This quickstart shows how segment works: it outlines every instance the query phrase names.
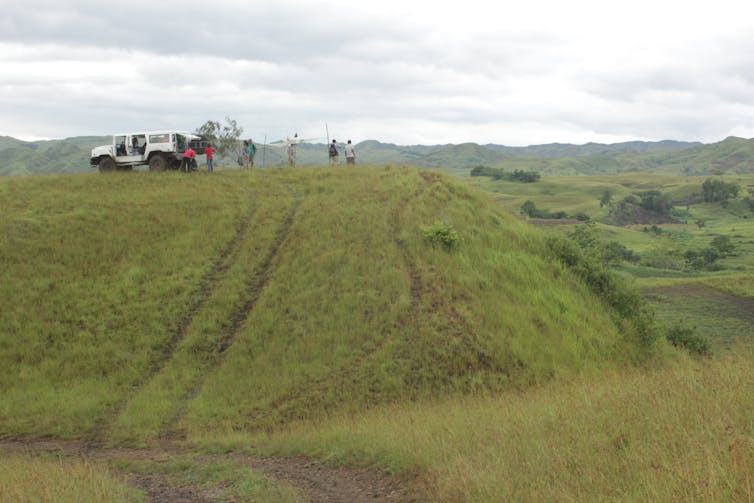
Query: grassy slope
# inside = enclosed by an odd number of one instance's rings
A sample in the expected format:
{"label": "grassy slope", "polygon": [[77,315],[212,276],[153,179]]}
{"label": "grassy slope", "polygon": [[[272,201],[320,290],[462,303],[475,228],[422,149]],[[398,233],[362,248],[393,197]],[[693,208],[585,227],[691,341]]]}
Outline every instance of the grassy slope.
{"label": "grassy slope", "polygon": [[[139,173],[117,176],[86,175],[7,179],[0,184],[2,276],[0,326],[0,423],[3,434],[82,436],[142,441],[160,435],[272,426],[297,418],[322,416],[336,410],[353,410],[390,400],[535,382],[601,363],[625,351],[605,309],[569,274],[544,256],[540,234],[495,209],[485,198],[445,178],[408,169],[362,169],[355,171],[312,169],[245,173],[225,171],[213,177]],[[452,253],[430,247],[422,238],[421,226],[443,219],[457,227],[464,244]]]}
{"label": "grassy slope", "polygon": [[13,432],[79,435],[105,420],[109,410],[121,401],[128,390],[146,380],[153,365],[159,364],[165,348],[198,294],[196,286],[234,230],[248,206],[250,188],[236,189],[232,180],[219,179],[213,184],[205,184],[198,178],[105,177],[80,175],[3,180],[0,190],[3,212],[1,249],[3,281],[0,285],[1,305],[9,307],[0,312],[0,345],[2,357],[0,415],[5,435]]}
{"label": "grassy slope", "polygon": [[424,475],[426,500],[450,502],[551,501],[750,501],[754,495],[754,432],[750,415],[754,407],[754,354],[750,349],[708,361],[688,361],[653,371],[625,369],[542,386],[521,393],[507,392],[491,397],[475,396],[442,400],[435,402],[403,403],[350,417],[339,416],[323,424],[302,423],[268,436],[225,438],[224,448],[265,445],[264,452],[291,455],[302,452],[338,463],[378,466],[394,472]]}

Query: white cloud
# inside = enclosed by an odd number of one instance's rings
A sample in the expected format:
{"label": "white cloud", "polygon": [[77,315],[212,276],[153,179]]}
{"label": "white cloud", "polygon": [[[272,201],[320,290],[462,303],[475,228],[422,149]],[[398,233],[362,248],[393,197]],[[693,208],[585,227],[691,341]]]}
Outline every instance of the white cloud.
{"label": "white cloud", "polygon": [[750,42],[753,9],[744,1],[640,1],[618,4],[581,0],[566,2],[535,0],[495,6],[480,0],[449,4],[384,0],[378,3],[283,1],[262,4],[223,0],[210,4],[194,0],[157,3],[133,0],[126,9],[90,0],[49,1],[29,0],[5,7],[0,20],[0,132],[16,136],[55,137],[104,133],[123,129],[194,128],[209,119],[235,118],[254,137],[282,138],[293,133],[318,136],[326,123],[354,141],[370,138],[399,143],[493,142],[514,145],[553,142],[621,141],[628,139],[667,139],[713,141],[754,130],[754,42]]}

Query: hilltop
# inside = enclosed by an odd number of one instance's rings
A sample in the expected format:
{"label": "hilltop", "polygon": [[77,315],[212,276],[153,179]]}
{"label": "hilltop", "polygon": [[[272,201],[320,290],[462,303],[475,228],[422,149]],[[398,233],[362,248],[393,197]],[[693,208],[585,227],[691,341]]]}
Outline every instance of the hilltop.
{"label": "hilltop", "polygon": [[[371,140],[363,141],[355,145],[359,164],[374,165],[407,165],[428,168],[442,168],[461,171],[480,165],[502,168],[511,171],[516,169],[533,170],[550,175],[608,174],[626,172],[651,172],[669,174],[702,175],[718,173],[754,173],[754,140],[731,137],[717,143],[708,144],[672,141],[644,142],[638,141],[609,144],[588,143],[583,145],[561,144],[556,143],[523,147],[511,147],[494,144],[481,145],[474,143],[435,145],[398,145]],[[108,137],[76,137],[59,140],[25,142],[9,137],[0,137],[0,175],[20,175],[54,173],[90,172],[89,154],[92,147],[107,143]],[[319,166],[327,164],[326,146],[321,143],[302,143],[297,148],[297,162],[299,166]],[[258,167],[279,167],[287,165],[286,153],[282,148],[260,145],[255,162]],[[235,166],[236,159],[219,158],[219,166]]]}
{"label": "hilltop", "polygon": [[[400,168],[318,169],[219,172],[217,176],[143,173],[9,178],[0,181],[1,224],[0,304],[11,307],[0,312],[0,435],[49,435],[133,442],[161,437],[202,435],[210,431],[256,430],[400,400],[518,387],[622,361],[638,353],[637,342],[620,330],[612,310],[549,252],[541,233],[496,208],[485,195],[436,173]],[[452,246],[441,240],[448,230],[458,234]]]}

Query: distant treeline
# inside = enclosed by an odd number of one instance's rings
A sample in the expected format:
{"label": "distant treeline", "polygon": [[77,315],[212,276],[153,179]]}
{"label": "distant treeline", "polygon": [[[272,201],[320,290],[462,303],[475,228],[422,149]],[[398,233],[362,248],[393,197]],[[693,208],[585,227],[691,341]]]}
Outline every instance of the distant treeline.
{"label": "distant treeline", "polygon": [[540,180],[541,176],[538,172],[532,171],[526,171],[517,169],[512,172],[507,172],[501,168],[495,168],[480,165],[471,169],[471,176],[486,176],[491,177],[496,180],[504,179],[506,180],[525,183],[533,183]]}

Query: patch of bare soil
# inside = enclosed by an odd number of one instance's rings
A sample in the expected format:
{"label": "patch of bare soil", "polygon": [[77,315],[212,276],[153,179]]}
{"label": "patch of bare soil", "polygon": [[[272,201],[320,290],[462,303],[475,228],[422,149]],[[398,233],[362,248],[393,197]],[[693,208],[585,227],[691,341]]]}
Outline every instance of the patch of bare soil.
{"label": "patch of bare soil", "polygon": [[[261,472],[273,479],[287,484],[299,490],[314,503],[373,503],[418,502],[405,484],[382,473],[366,469],[342,468],[330,468],[319,462],[303,458],[260,458],[236,454],[204,455],[195,462],[200,463],[230,460]],[[78,457],[82,459],[100,462],[114,460],[166,462],[176,455],[192,453],[173,444],[166,443],[159,449],[106,448],[96,444],[76,441],[62,441],[51,439],[29,440],[0,440],[0,453],[30,454],[34,455],[44,453]],[[194,485],[175,485],[162,476],[119,471],[125,483],[145,491],[149,501],[173,503],[217,502],[222,501],[215,492],[217,488],[206,488]]]}
{"label": "patch of bare soil", "polygon": [[343,468],[330,468],[319,462],[303,458],[248,458],[240,458],[248,465],[255,469],[260,470],[275,479],[284,481],[308,495],[314,502],[333,503],[402,502],[418,501],[409,497],[407,490],[398,481],[378,472],[365,469]]}
{"label": "patch of bare soil", "polygon": [[143,491],[146,495],[148,501],[157,502],[180,503],[189,503],[213,501],[218,501],[208,492],[200,487],[188,485],[184,486],[177,486],[169,484],[164,477],[127,474],[124,479],[126,483]]}

